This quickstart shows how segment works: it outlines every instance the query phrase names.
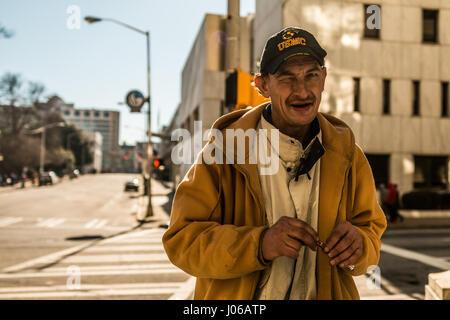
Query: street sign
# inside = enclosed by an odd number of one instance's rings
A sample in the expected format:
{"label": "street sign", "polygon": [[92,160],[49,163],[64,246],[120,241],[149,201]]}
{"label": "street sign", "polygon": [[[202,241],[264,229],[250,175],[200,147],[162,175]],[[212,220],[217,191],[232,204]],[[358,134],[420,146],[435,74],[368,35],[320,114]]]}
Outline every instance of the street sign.
{"label": "street sign", "polygon": [[146,100],[144,96],[141,92],[136,90],[132,90],[127,94],[126,99],[126,103],[130,108],[132,113],[133,112],[140,112],[141,109]]}

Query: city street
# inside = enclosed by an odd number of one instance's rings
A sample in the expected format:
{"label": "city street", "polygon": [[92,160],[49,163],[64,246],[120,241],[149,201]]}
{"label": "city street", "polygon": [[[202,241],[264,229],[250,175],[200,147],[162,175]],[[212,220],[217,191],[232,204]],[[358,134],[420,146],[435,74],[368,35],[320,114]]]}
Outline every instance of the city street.
{"label": "city street", "polygon": [[[116,174],[86,175],[74,180],[65,180],[57,185],[44,187],[30,187],[23,189],[0,190],[0,299],[190,299],[195,282],[193,278],[171,264],[162,248],[161,237],[166,229],[159,227],[161,220],[139,225],[135,218],[140,198],[136,192],[123,192],[124,182],[139,175]],[[387,230],[382,239],[383,243],[378,273],[355,278],[362,299],[424,299],[424,288],[428,281],[428,274],[450,269],[450,229],[438,228],[434,229],[411,229]],[[154,192],[153,205],[155,213],[169,209],[169,189],[154,179],[153,188]],[[378,287],[374,279],[379,279]]]}
{"label": "city street", "polygon": [[[124,182],[139,175],[112,174],[87,175],[71,181],[67,180],[54,186],[27,188],[23,190],[0,191],[0,294],[0,299],[152,299],[184,298],[185,281],[189,281],[190,277],[170,264],[164,252],[161,242],[162,233],[166,230],[150,224],[139,226],[135,218],[138,204],[138,192],[123,192]],[[167,196],[155,195],[155,204],[164,202]]]}
{"label": "city street", "polygon": [[357,283],[362,299],[381,299],[385,300],[404,299],[424,299],[425,295],[425,286],[428,282],[428,274],[450,270],[450,229],[412,229],[408,230],[387,230],[382,237],[382,248],[379,266],[380,283],[381,287],[379,289],[374,286],[375,283],[364,276],[356,277]]}

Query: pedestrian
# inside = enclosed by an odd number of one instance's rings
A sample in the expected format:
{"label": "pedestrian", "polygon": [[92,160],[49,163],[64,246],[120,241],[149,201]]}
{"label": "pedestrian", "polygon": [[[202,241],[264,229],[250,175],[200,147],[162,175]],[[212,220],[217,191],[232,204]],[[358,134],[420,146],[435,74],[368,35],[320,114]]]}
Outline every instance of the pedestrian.
{"label": "pedestrian", "polygon": [[[167,254],[172,263],[197,278],[194,299],[360,299],[352,276],[364,275],[369,265],[377,265],[380,254],[381,236],[386,227],[386,219],[377,201],[374,181],[371,169],[350,128],[342,121],[330,115],[318,112],[327,73],[324,61],[326,54],[312,34],[300,28],[290,27],[282,30],[268,39],[262,54],[259,73],[255,75],[255,85],[264,97],[271,101],[253,108],[229,113],[218,119],[212,127],[224,133],[230,130],[249,132],[266,128],[267,135],[258,136],[275,152],[278,169],[268,173],[264,170],[266,162],[257,157],[257,163],[251,163],[251,148],[249,143],[235,145],[226,140],[210,139],[176,190],[171,213],[170,225],[162,239]],[[222,161],[206,162],[212,147]],[[244,156],[238,152],[241,147],[245,152]]]}
{"label": "pedestrian", "polygon": [[386,216],[387,219],[390,220],[389,209],[386,204],[386,200],[387,196],[389,190],[388,189],[384,183],[381,183],[379,187],[379,192],[380,196],[379,203]]}
{"label": "pedestrian", "polygon": [[400,205],[399,204],[399,196],[398,192],[397,185],[392,183],[393,182],[389,182],[388,185],[388,192],[386,198],[386,204],[387,210],[389,213],[389,219],[391,223],[397,223],[404,220],[403,216],[400,215],[398,210],[399,210]]}

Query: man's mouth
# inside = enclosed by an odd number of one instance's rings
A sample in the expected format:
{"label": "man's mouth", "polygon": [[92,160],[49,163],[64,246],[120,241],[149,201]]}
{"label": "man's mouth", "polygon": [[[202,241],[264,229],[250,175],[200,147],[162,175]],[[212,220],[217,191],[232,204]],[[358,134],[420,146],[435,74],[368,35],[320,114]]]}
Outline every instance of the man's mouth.
{"label": "man's mouth", "polygon": [[293,102],[295,103],[290,103],[290,106],[294,108],[305,109],[313,106],[313,103],[311,102]]}

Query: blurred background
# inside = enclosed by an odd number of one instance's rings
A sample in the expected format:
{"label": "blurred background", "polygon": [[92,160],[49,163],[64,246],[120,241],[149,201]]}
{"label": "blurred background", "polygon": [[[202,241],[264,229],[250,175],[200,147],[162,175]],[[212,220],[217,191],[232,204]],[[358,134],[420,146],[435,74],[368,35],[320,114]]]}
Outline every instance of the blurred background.
{"label": "blurred background", "polygon": [[167,226],[174,191],[192,163],[177,165],[170,158],[177,142],[170,139],[175,129],[184,128],[194,137],[197,129],[207,130],[219,116],[235,110],[255,106],[266,100],[257,93],[252,83],[266,39],[286,26],[299,26],[314,34],[326,51],[327,78],[320,111],[339,117],[351,127],[372,168],[380,202],[388,218],[388,229],[384,235],[380,264],[356,279],[362,299],[449,299],[450,241],[450,117],[449,113],[450,51],[450,0],[228,0],[184,2],[180,0],[86,1],[19,0],[0,2],[0,198],[0,299],[100,299],[191,299],[194,280],[167,261],[160,239]]}

